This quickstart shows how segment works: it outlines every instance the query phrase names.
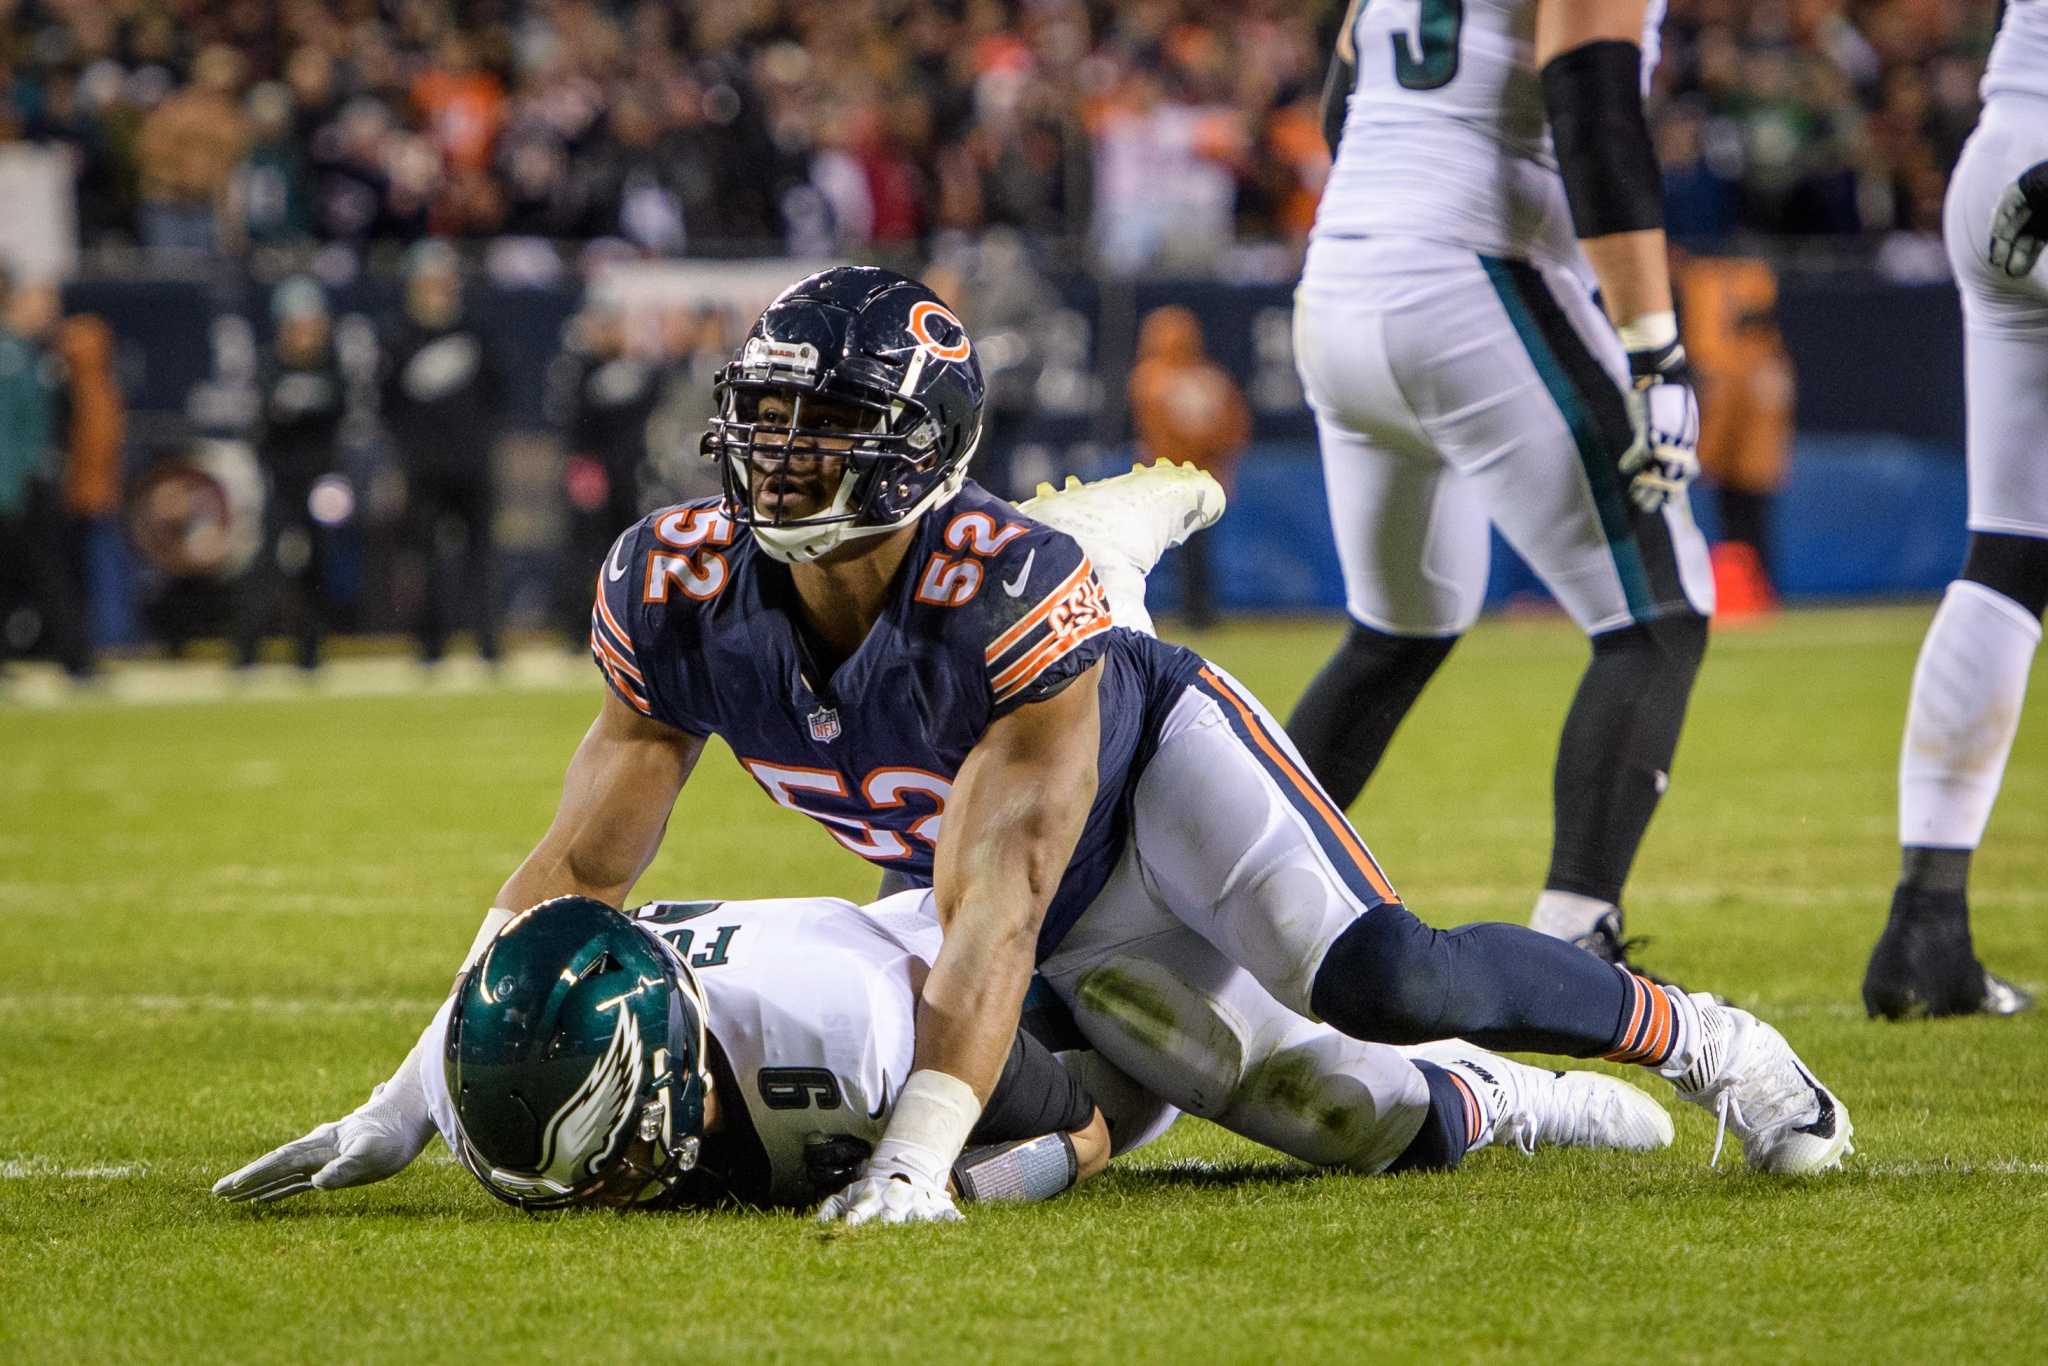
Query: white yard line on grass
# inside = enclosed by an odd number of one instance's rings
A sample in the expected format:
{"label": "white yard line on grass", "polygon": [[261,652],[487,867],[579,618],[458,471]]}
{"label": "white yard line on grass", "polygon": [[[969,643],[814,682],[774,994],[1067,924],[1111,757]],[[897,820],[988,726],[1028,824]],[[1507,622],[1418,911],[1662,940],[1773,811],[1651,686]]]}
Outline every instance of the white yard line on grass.
{"label": "white yard line on grass", "polygon": [[474,657],[450,658],[430,670],[407,656],[335,658],[310,677],[290,665],[262,665],[244,673],[217,662],[143,661],[111,664],[98,682],[83,688],[72,686],[54,666],[17,666],[0,687],[0,702],[40,708],[211,703],[242,701],[295,701],[369,697],[456,695],[498,690],[529,692],[601,688],[590,661],[562,650],[532,648],[513,651],[495,673]]}
{"label": "white yard line on grass", "polygon": [[2010,1158],[1976,1162],[1936,1161],[1864,1162],[1852,1158],[1848,1169],[1858,1173],[1890,1177],[2014,1175],[2048,1177],[2048,1163]]}
{"label": "white yard line on grass", "polygon": [[0,1012],[125,1010],[146,1013],[243,1013],[278,1016],[339,1015],[431,1014],[441,1002],[424,998],[305,998],[266,996],[248,997],[154,994],[97,995],[49,993],[0,993]]}
{"label": "white yard line on grass", "polygon": [[58,1178],[67,1179],[118,1180],[135,1178],[146,1174],[148,1168],[145,1164],[100,1165],[68,1167],[55,1159],[29,1155],[0,1161],[0,1180],[18,1180]]}

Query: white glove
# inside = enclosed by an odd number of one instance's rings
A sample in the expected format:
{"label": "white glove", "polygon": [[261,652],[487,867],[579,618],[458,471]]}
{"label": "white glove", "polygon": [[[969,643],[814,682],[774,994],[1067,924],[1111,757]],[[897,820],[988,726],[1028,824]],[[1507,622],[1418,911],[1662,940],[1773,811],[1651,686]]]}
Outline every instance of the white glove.
{"label": "white glove", "polygon": [[1632,386],[1626,397],[1635,439],[1618,464],[1623,474],[1629,477],[1629,496],[1639,509],[1648,513],[1658,512],[1668,501],[1681,496],[1700,470],[1697,453],[1700,419],[1692,372],[1682,345],[1674,339],[1655,349],[1629,351]]}
{"label": "white glove", "polygon": [[282,1146],[215,1183],[211,1193],[231,1201],[271,1202],[313,1189],[328,1190],[373,1183],[397,1174],[418,1156],[435,1131],[418,1070],[421,1046],[417,1044],[390,1080],[377,1086],[368,1101],[339,1120],[323,1123],[303,1137]]}
{"label": "white glove", "polygon": [[2048,161],[2043,161],[2023,172],[2004,192],[1991,220],[1987,257],[1989,266],[2013,278],[2021,278],[2030,273],[2048,241]]}
{"label": "white glove", "polygon": [[815,1216],[819,1223],[842,1222],[850,1228],[873,1222],[885,1225],[962,1221],[963,1217],[946,1189],[895,1175],[867,1175],[825,1200]]}

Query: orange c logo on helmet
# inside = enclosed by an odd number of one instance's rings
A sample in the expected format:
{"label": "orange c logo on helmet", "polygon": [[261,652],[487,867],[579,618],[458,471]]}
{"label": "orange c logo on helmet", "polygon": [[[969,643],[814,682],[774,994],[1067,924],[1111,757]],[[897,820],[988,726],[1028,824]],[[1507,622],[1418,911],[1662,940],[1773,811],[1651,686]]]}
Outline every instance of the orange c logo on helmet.
{"label": "orange c logo on helmet", "polygon": [[[941,304],[926,300],[913,304],[907,326],[921,346],[938,360],[961,363],[970,357],[971,348],[965,327],[953,313]],[[951,343],[942,342],[934,335],[931,325],[935,318],[957,336]]]}

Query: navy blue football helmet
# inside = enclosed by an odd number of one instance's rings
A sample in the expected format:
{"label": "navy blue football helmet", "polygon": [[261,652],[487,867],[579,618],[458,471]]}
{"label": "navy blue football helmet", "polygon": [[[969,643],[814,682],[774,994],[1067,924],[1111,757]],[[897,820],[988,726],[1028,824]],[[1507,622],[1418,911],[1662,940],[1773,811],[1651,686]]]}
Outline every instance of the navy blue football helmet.
{"label": "navy blue football helmet", "polygon": [[[901,275],[870,266],[842,266],[809,276],[784,291],[755,322],[736,357],[719,371],[713,390],[718,410],[703,441],[704,454],[719,461],[734,520],[750,526],[765,552],[788,563],[816,559],[849,539],[881,534],[905,525],[958,492],[982,430],[985,385],[978,360],[961,321],[930,289]],[[796,517],[756,510],[757,481],[773,477],[794,459],[842,454],[846,463],[838,487],[824,508]],[[762,420],[761,400],[772,395],[786,405],[786,413]]]}

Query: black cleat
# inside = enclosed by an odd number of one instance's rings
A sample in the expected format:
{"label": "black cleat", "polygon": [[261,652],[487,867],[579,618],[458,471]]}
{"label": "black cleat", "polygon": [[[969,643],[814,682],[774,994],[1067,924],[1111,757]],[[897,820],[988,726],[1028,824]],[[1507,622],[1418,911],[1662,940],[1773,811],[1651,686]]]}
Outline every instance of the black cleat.
{"label": "black cleat", "polygon": [[1672,987],[1682,992],[1686,990],[1682,985],[1631,963],[1629,953],[1648,945],[1648,936],[1623,937],[1623,922],[1620,910],[1616,909],[1603,913],[1589,931],[1573,941],[1575,945],[1595,957],[1640,976],[1657,985]]}
{"label": "black cleat", "polygon": [[1868,1015],[1896,1020],[1975,1014],[2002,1016],[2020,1013],[2034,1005],[2032,994],[1987,970],[1974,955],[1966,900],[1961,893],[1923,891],[1901,886],[1895,892],[1887,925],[1873,951],[1861,989]]}

